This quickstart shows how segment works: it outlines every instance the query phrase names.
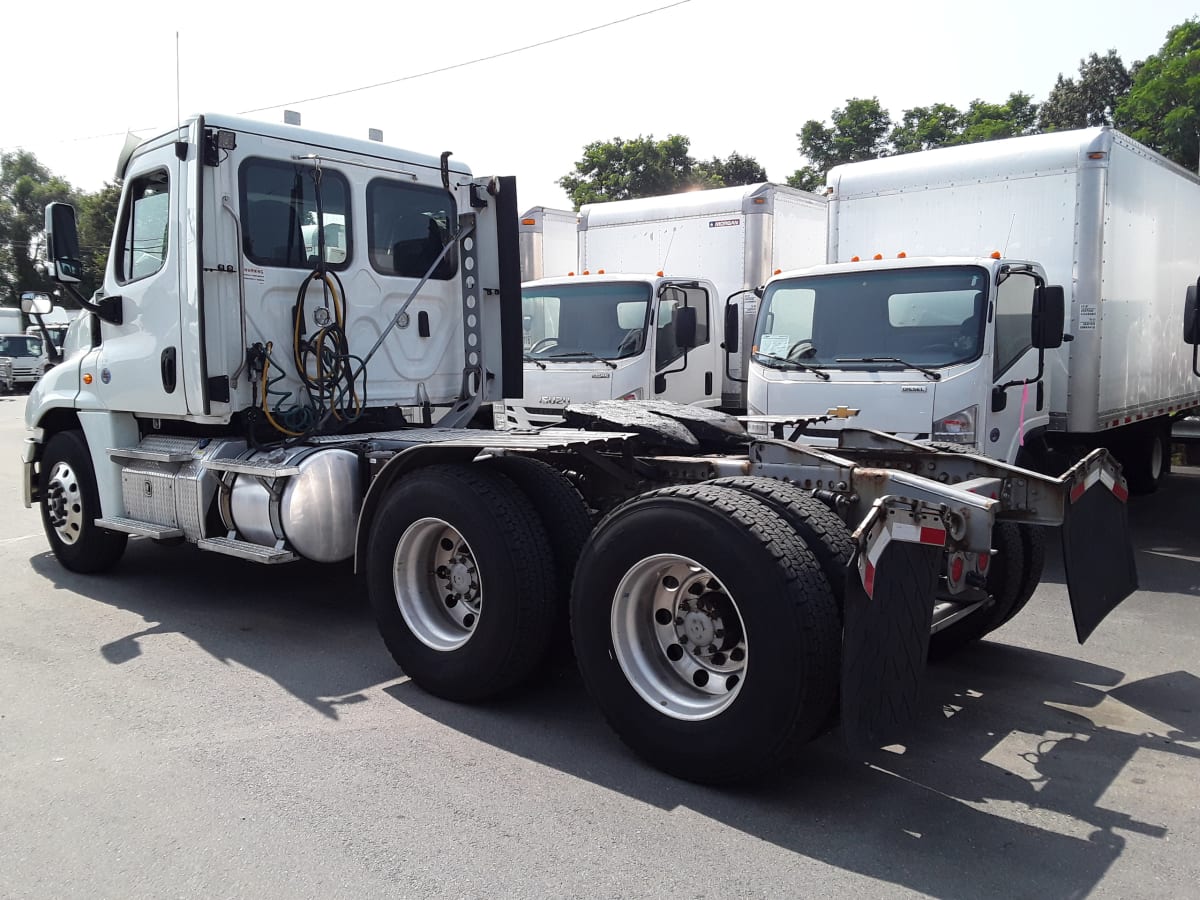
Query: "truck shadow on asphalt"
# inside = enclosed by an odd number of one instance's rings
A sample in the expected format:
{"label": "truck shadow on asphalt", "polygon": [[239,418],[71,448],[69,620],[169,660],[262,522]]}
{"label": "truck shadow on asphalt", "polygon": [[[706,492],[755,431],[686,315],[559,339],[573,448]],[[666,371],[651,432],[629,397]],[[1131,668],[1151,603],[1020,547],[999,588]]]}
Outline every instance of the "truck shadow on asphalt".
{"label": "truck shadow on asphalt", "polygon": [[31,568],[61,589],[141,616],[147,626],[97,648],[108,662],[121,665],[144,654],[152,655],[155,636],[179,633],[220,661],[241,664],[265,676],[324,716],[337,719],[337,707],[366,699],[362,692],[401,675],[384,647],[365,603],[365,591],[347,566],[331,566],[297,562],[281,567],[260,566],[188,547],[160,548],[147,541],[133,540],[120,564],[110,572],[99,576],[81,576],[65,570],[48,551],[30,558]]}
{"label": "truck shadow on asphalt", "polygon": [[[581,702],[582,684],[571,670],[513,699],[483,707],[463,707],[434,698],[407,682],[384,688],[395,699],[450,728],[523,757],[663,809],[686,808],[802,856],[936,897],[1001,896],[1083,897],[1092,892],[1124,849],[1127,833],[1165,839],[1169,827],[1105,806],[1104,794],[1140,750],[1156,750],[1200,760],[1200,750],[1178,742],[1200,740],[1200,679],[1188,672],[1175,672],[1119,686],[1123,673],[1077,660],[993,643],[981,643],[965,658],[930,669],[924,716],[911,743],[901,753],[881,751],[866,760],[851,758],[835,731],[811,745],[795,763],[757,786],[720,788],[691,785],[652,770],[626,750],[590,704]],[[1122,719],[1151,730],[1134,733],[1122,727]]]}

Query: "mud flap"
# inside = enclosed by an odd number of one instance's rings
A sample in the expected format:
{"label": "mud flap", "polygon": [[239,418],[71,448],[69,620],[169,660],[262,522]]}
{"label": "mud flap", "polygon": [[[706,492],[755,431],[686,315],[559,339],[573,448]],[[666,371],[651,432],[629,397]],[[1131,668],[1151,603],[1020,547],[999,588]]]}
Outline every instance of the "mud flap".
{"label": "mud flap", "polygon": [[937,578],[943,562],[945,533],[935,518],[936,528],[919,522],[901,526],[927,542],[921,543],[891,527],[900,523],[886,520],[877,525],[848,568],[845,594],[841,684],[841,716],[844,739],[852,753],[864,754],[902,739],[916,716],[928,651]]}
{"label": "mud flap", "polygon": [[1128,494],[1124,484],[1108,467],[1102,467],[1081,478],[1071,490],[1062,528],[1063,557],[1072,612],[1078,640],[1082,645],[1106,616],[1138,587],[1135,559],[1129,529],[1126,501]]}

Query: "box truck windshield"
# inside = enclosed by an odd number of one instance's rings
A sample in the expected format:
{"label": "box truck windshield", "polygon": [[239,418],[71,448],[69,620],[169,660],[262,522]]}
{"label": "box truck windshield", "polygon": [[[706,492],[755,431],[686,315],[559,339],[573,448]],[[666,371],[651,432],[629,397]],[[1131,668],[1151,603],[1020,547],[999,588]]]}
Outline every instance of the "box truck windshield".
{"label": "box truck windshield", "polygon": [[647,318],[650,302],[651,286],[645,282],[605,282],[592,284],[583,283],[524,288],[522,293],[523,303],[524,348],[527,358],[535,361],[550,360],[621,359],[640,355],[645,347]]}
{"label": "box truck windshield", "polygon": [[759,314],[754,342],[756,358],[766,366],[790,361],[824,368],[867,369],[880,367],[937,368],[968,362],[981,357],[987,308],[987,275],[983,269],[971,266],[954,266],[937,269],[911,270],[878,270],[781,279],[768,285]]}

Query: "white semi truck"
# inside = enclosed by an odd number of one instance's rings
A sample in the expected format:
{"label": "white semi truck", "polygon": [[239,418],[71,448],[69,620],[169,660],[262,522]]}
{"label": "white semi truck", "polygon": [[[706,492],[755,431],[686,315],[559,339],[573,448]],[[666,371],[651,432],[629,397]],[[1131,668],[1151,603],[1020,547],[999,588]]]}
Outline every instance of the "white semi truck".
{"label": "white semi truck", "polygon": [[[949,441],[1008,462],[1051,472],[1097,446],[1108,447],[1123,464],[1131,488],[1153,491],[1169,464],[1170,422],[1200,402],[1200,387],[1191,381],[1179,342],[1180,297],[1200,271],[1200,179],[1112,129],[1100,128],[1025,137],[905,155],[836,167],[829,175],[829,264],[774,278],[764,289],[750,375],[750,412],[780,415],[837,406],[862,409],[856,423],[913,438]],[[1064,290],[1067,342],[1039,349],[1028,340],[1037,295],[1055,285]],[[838,426],[832,423],[809,435],[831,437]]]}
{"label": "white semi truck", "polygon": [[[501,432],[466,427],[483,404],[522,394],[522,318],[514,179],[476,176],[457,160],[226,116],[204,114],[142,144],[120,162],[123,196],[102,290],[70,328],[61,362],[32,390],[25,413],[24,501],[39,504],[49,545],[64,567],[96,574],[118,563],[130,536],[277,565],[301,558],[328,563],[355,558],[387,648],[413,682],[443,697],[473,702],[512,688],[535,674],[552,644],[570,640],[589,691],[621,737],[652,763],[689,779],[719,782],[759,774],[838,719],[852,745],[888,744],[912,713],[931,641],[953,648],[997,626],[1029,599],[1040,577],[1039,525],[1060,526],[1077,633],[1082,640],[1136,585],[1120,473],[1100,450],[1057,479],[867,431],[845,430],[836,449],[749,438],[735,420],[701,409],[664,404],[600,403],[567,408],[569,427]],[[49,255],[56,280],[71,290],[81,272],[73,209],[56,203],[46,209]],[[345,224],[345,245],[324,243],[326,215]]]}
{"label": "white semi truck", "polygon": [[[823,197],[770,182],[743,186],[586,205],[578,213],[578,267],[565,277],[544,278],[524,286],[527,344],[524,398],[495,409],[495,427],[522,427],[560,422],[566,404],[605,399],[665,400],[743,413],[746,404],[745,347],[720,340],[727,312],[744,324],[740,333],[748,339],[758,301],[750,289],[762,284],[775,270],[820,262],[825,257],[826,207]],[[695,327],[688,313],[688,338],[682,340],[675,328],[674,310],[694,309]]]}

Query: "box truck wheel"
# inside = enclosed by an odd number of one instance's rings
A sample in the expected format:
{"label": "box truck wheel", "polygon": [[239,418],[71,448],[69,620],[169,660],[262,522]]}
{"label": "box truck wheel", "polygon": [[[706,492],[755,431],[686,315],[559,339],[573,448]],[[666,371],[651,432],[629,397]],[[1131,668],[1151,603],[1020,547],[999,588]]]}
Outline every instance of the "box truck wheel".
{"label": "box truck wheel", "polygon": [[546,531],[529,501],[509,479],[481,465],[435,465],[406,474],[393,486],[370,525],[366,565],[370,601],[383,639],[394,659],[413,681],[433,694],[457,701],[480,700],[513,687],[532,673],[543,659],[551,633],[554,569]]}
{"label": "box truck wheel", "polygon": [[703,484],[662,489],[631,500],[608,515],[590,537],[577,568],[571,603],[571,626],[576,655],[585,683],[612,727],[626,744],[657,767],[682,778],[711,784],[762,775],[823,729],[831,719],[837,695],[840,666],[840,621],[836,600],[814,554],[782,516],[759,498],[729,487]]}
{"label": "box truck wheel", "polygon": [[1014,618],[1027,604],[1038,587],[1044,569],[1045,555],[1045,532],[1042,526],[1030,525],[1019,525],[1018,529],[1022,543],[1023,563],[1020,586],[1016,600],[1000,625]]}
{"label": "box truck wheel", "polygon": [[1131,431],[1115,449],[1117,457],[1121,462],[1130,492],[1143,495],[1155,492],[1163,479],[1170,471],[1170,429],[1155,422],[1143,428]]}
{"label": "box truck wheel", "polygon": [[1025,603],[1020,598],[1027,587],[1031,596],[1037,581],[1030,585],[1025,570],[1025,548],[1019,526],[1008,522],[997,522],[993,528],[992,542],[995,552],[989,561],[985,589],[991,602],[968,615],[931,635],[929,654],[931,658],[940,659],[947,657],[999,627]]}
{"label": "box truck wheel", "polygon": [[97,484],[86,440],[79,429],[55,433],[47,443],[40,462],[40,477],[41,512],[44,529],[55,556],[69,570],[81,573],[95,573],[109,569],[120,559],[126,548],[128,535],[96,527],[95,521],[101,514]]}

